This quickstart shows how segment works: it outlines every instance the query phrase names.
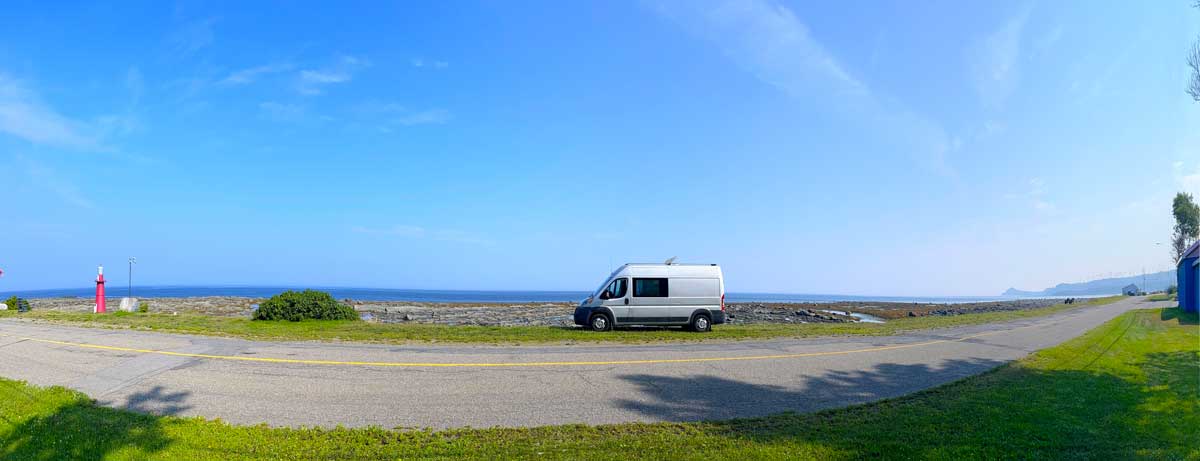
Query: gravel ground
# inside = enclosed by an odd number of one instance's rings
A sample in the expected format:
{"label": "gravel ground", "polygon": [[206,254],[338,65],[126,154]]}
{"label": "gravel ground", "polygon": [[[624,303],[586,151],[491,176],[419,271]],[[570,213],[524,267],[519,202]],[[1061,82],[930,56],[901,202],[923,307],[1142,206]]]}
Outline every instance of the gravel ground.
{"label": "gravel ground", "polygon": [[[1062,301],[1053,299],[1031,299],[1023,300],[953,304],[887,303],[867,302],[799,303],[730,303],[726,306],[732,324],[765,323],[839,323],[860,321],[855,317],[838,312],[866,314],[882,320],[914,316],[949,315],[1030,309],[1050,306]],[[530,303],[492,304],[430,303],[395,301],[363,301],[343,300],[355,307],[367,320],[385,323],[423,323],[453,325],[524,326],[573,326],[574,303]],[[188,298],[146,298],[150,312],[202,314],[235,317],[249,317],[261,299],[234,297],[192,297]],[[92,311],[92,300],[88,298],[42,298],[29,300],[33,309],[87,312]],[[109,310],[119,307],[120,297],[110,297],[108,301]]]}

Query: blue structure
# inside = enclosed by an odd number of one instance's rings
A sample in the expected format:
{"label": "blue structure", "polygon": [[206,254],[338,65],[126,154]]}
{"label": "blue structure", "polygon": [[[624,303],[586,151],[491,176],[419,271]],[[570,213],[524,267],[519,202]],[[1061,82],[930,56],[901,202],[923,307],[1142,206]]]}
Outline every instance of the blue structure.
{"label": "blue structure", "polygon": [[1197,242],[1187,249],[1180,261],[1177,271],[1178,298],[1181,309],[1186,312],[1198,312],[1200,308],[1200,272],[1197,267],[1200,263],[1200,242]]}

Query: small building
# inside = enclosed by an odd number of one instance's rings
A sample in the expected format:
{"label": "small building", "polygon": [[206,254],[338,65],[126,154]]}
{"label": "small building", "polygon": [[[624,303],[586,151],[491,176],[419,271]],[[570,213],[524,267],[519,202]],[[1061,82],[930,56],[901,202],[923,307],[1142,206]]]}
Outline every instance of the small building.
{"label": "small building", "polygon": [[1139,288],[1135,284],[1131,284],[1126,286],[1122,289],[1122,294],[1126,296],[1137,296],[1140,292]]}
{"label": "small building", "polygon": [[1200,312],[1200,269],[1200,242],[1196,242],[1185,251],[1180,260],[1177,270],[1177,281],[1179,305],[1184,312]]}

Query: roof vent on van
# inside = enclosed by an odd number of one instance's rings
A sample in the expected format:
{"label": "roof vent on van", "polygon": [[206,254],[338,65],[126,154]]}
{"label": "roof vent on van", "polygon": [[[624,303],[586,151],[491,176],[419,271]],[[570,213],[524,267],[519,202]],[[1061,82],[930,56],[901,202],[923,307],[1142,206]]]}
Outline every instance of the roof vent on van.
{"label": "roof vent on van", "polygon": [[670,265],[674,264],[674,263],[677,258],[678,257],[674,256],[665,261],[664,264],[666,265]]}

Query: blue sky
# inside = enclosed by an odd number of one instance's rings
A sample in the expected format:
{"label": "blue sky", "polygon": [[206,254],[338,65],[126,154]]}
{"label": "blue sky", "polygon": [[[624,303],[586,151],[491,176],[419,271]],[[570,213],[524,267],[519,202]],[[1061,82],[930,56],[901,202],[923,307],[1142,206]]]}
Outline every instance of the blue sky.
{"label": "blue sky", "polygon": [[983,295],[1168,266],[1169,203],[1178,189],[1200,194],[1200,108],[1185,95],[1185,52],[1200,33],[1200,12],[1184,2],[821,2],[731,1],[348,3],[340,6],[257,2],[44,6],[38,2],[9,4],[0,20],[0,258],[0,291],[88,286],[98,263],[109,265],[109,280],[123,285],[126,257],[138,257],[137,284],[268,284],[408,288],[588,290],[622,261],[720,262],[730,291],[888,295]]}

